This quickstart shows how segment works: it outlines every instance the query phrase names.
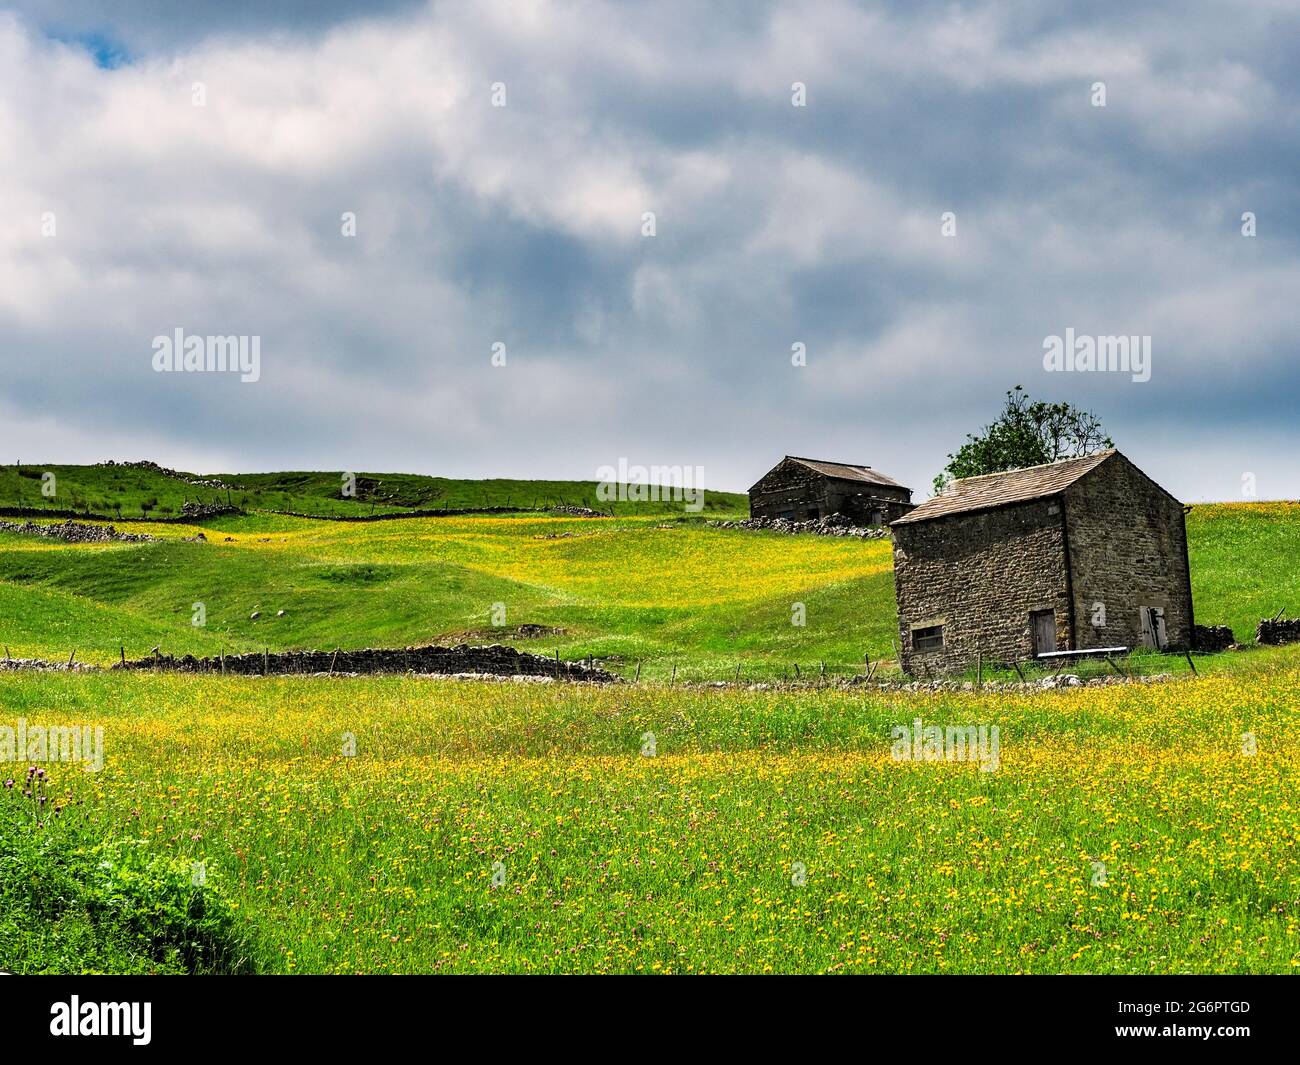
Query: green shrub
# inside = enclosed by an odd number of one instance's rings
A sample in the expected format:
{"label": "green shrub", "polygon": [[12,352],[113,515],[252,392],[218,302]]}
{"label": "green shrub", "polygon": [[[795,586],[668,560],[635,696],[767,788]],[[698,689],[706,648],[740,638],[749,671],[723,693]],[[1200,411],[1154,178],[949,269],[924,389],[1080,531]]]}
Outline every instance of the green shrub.
{"label": "green shrub", "polygon": [[20,785],[0,794],[0,969],[17,973],[176,973],[205,974],[253,972],[254,968],[244,926],[213,869],[205,869],[201,883],[196,884],[192,864],[154,852],[149,841],[128,839],[97,841],[73,821],[52,813],[38,829],[22,807]]}

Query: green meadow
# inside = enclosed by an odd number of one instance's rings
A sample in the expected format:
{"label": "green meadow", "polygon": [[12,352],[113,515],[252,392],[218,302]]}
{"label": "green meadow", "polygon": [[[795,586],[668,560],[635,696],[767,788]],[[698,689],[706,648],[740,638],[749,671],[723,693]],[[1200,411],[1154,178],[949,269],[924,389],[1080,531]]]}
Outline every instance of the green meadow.
{"label": "green meadow", "polygon": [[[805,686],[711,688],[691,681],[782,679],[794,668],[845,673],[890,656],[895,622],[888,542],[722,530],[681,512],[581,519],[527,513],[346,523],[253,514],[189,525],[137,523],[158,542],[81,544],[0,532],[0,640],[12,655],[108,664],[127,654],[487,642],[599,661],[644,683],[606,686],[379,677],[289,678],[0,672],[0,755],[16,723],[103,728],[103,770],[52,762],[35,798],[25,798],[27,766],[12,762],[15,786],[0,791],[0,968],[18,972],[1286,972],[1297,966],[1300,663],[1293,648],[1256,648],[1197,658],[1199,678],[1179,658],[1152,656],[1143,671],[1176,673],[1170,682],[1049,691],[923,693]],[[1259,618],[1296,605],[1300,508],[1290,503],[1194,507],[1188,523],[1198,621],[1229,624],[1246,644]],[[891,730],[916,719],[942,726],[997,726],[1002,742],[995,772],[970,762],[901,762],[891,757]]]}

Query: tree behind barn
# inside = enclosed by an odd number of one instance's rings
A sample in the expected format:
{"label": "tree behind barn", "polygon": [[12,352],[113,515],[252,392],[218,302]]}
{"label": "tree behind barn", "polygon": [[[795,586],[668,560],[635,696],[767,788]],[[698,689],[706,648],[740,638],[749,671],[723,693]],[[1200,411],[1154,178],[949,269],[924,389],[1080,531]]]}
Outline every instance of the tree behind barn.
{"label": "tree behind barn", "polygon": [[1114,445],[1096,415],[1065,402],[1051,403],[1030,400],[1022,385],[1007,392],[1007,403],[999,417],[979,434],[967,434],[967,440],[956,453],[949,453],[946,468],[934,479],[934,491],[939,494],[952,480],[1038,465],[1091,454]]}

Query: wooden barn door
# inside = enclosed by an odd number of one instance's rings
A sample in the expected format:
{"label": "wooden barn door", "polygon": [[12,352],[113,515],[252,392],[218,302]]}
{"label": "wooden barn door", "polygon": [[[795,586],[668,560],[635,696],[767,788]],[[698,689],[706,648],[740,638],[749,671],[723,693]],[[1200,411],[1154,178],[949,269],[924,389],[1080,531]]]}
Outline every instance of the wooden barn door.
{"label": "wooden barn door", "polygon": [[1143,645],[1150,648],[1164,650],[1167,646],[1167,637],[1163,608],[1140,607],[1141,633]]}
{"label": "wooden barn door", "polygon": [[1035,655],[1057,650],[1055,613],[1053,609],[1030,612],[1031,631]]}

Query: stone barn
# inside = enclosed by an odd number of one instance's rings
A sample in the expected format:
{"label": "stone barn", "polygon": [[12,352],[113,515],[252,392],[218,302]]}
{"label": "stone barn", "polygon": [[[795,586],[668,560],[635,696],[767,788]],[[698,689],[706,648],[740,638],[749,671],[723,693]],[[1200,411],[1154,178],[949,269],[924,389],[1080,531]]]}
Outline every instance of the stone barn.
{"label": "stone barn", "polygon": [[1184,506],[1114,449],[1086,457],[962,480],[892,523],[901,667],[913,676],[969,668],[981,653],[985,661],[1008,663],[1051,651],[1123,646],[1180,650],[1191,646],[1193,618]]}
{"label": "stone barn", "polygon": [[783,518],[795,521],[812,520],[840,513],[861,525],[885,525],[912,509],[911,490],[871,467],[787,456],[749,489],[751,517]]}

